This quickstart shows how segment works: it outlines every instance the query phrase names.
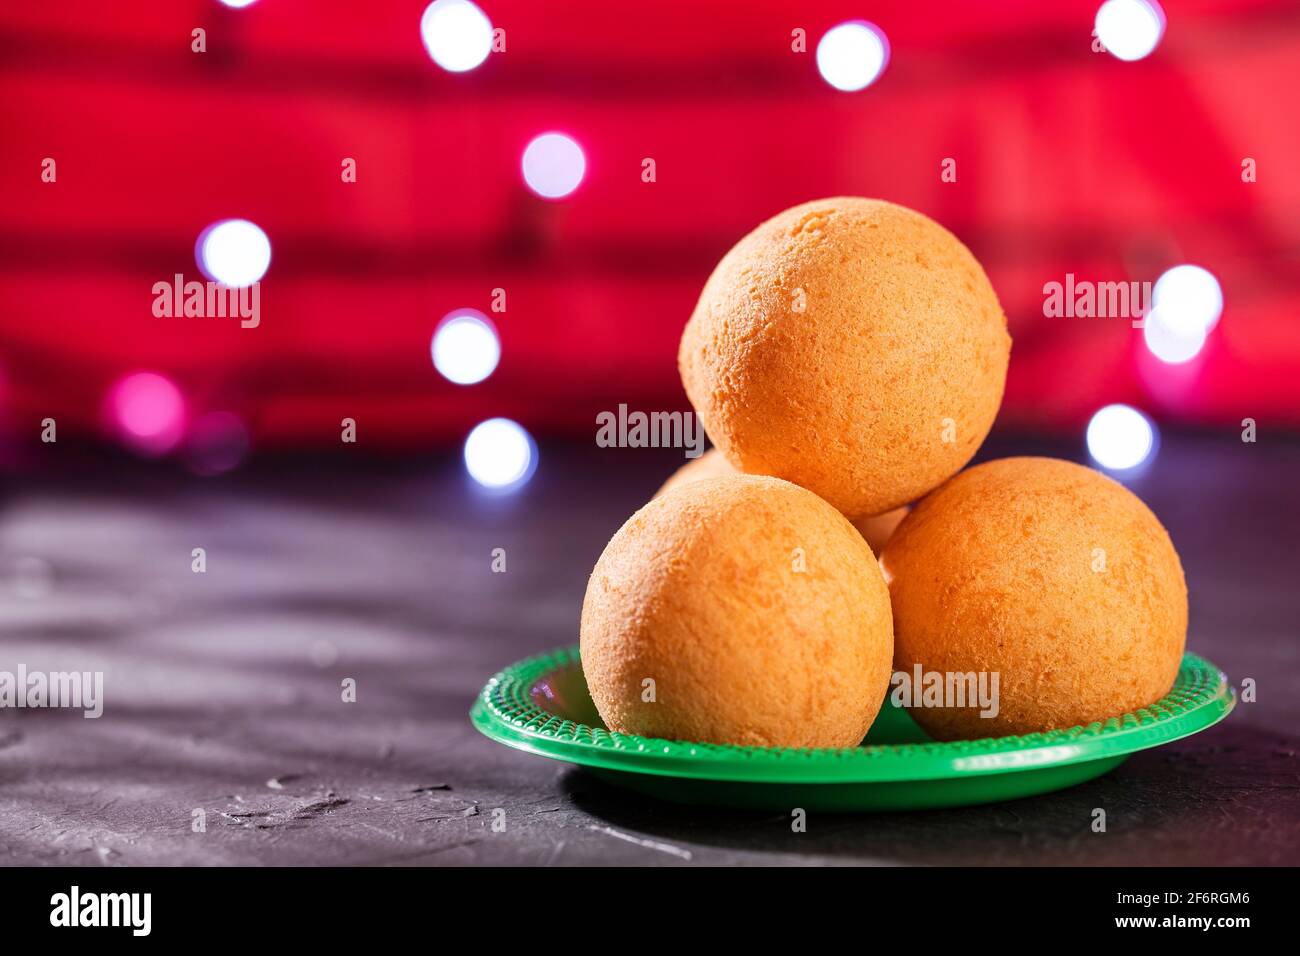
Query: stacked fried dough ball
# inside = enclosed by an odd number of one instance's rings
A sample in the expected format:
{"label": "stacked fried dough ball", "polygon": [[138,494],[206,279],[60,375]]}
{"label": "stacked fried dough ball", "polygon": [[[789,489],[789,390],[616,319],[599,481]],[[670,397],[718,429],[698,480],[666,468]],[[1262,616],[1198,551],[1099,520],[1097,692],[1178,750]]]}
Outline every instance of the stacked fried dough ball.
{"label": "stacked fried dough ball", "polygon": [[1169,691],[1181,660],[1187,621],[1186,591],[1177,554],[1159,522],[1132,493],[1090,469],[1051,459],[1006,459],[962,471],[987,435],[1000,405],[1011,346],[1004,316],[982,267],[955,237],[920,213],[875,199],[835,198],[793,207],[756,228],[727,254],[710,277],[681,339],[679,365],[685,389],[716,448],[684,466],[613,537],[591,575],[581,619],[581,660],[593,701],[610,730],[666,738],[760,746],[841,747],[859,744],[881,706],[892,670],[999,675],[996,716],[971,706],[914,707],[917,722],[939,739],[1021,733],[1100,720],[1149,705]]}
{"label": "stacked fried dough ball", "polygon": [[[684,484],[706,478],[739,474],[716,447],[707,451],[698,458],[688,462],[671,475],[656,493],[656,497]],[[903,506],[878,515],[870,515],[856,519],[851,522],[868,543],[874,554],[879,555],[892,533],[908,512],[908,508]]]}
{"label": "stacked fried dough ball", "polygon": [[916,708],[912,715],[938,740],[1018,734],[1083,724],[1139,709],[1161,698],[1172,686],[1182,657],[1187,623],[1187,594],[1179,558],[1164,527],[1138,498],[1112,479],[1077,464],[1049,458],[1009,458],[973,466],[926,497],[892,537],[881,560],[890,583],[896,633],[896,667],[909,672],[918,662],[926,671],[999,673],[999,713],[981,718],[978,707]]}
{"label": "stacked fried dough ball", "polygon": [[893,646],[889,597],[880,568],[866,542],[842,515],[811,492],[776,478],[736,475],[689,483],[656,498],[631,517],[609,543],[593,571],[582,610],[582,661],[593,697],[607,726],[657,737],[782,747],[852,746],[862,741],[888,689]]}
{"label": "stacked fried dough ball", "polygon": [[979,263],[951,233],[921,214],[887,202],[857,198],[838,198],[798,205],[763,223],[728,252],[710,277],[680,342],[679,366],[686,391],[714,443],[740,471],[779,476],[811,489],[851,518],[879,514],[916,500],[968,463],[990,429],[1001,402],[1010,347],[1004,314]]}

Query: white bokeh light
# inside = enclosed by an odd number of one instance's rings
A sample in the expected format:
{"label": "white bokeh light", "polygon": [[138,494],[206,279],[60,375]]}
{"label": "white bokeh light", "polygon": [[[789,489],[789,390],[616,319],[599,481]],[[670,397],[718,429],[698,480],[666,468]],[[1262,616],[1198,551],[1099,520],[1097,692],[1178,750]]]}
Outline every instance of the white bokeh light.
{"label": "white bokeh light", "polygon": [[505,418],[492,418],[477,425],[467,438],[464,447],[464,460],[467,471],[473,479],[485,488],[501,491],[513,490],[528,482],[536,468],[536,446],[528,432],[515,422]]}
{"label": "white bokeh light", "polygon": [[1153,309],[1161,313],[1167,326],[1182,333],[1207,332],[1217,324],[1223,310],[1224,301],[1221,287],[1214,275],[1202,267],[1189,264],[1182,264],[1169,269],[1160,276],[1152,290]]}
{"label": "white bokeh light", "polygon": [[238,218],[217,223],[205,230],[198,239],[197,262],[200,269],[208,278],[232,288],[241,288],[259,281],[267,271],[271,258],[271,246],[266,233],[254,223]]}
{"label": "white bokeh light", "polygon": [[521,163],[522,174],[527,185],[535,193],[543,198],[554,199],[562,198],[572,193],[582,181],[586,168],[585,156],[577,142],[567,135],[556,132],[547,132],[532,139],[523,152]]}
{"label": "white bokeh light", "polygon": [[1157,0],[1107,0],[1097,11],[1094,25],[1097,37],[1109,52],[1117,58],[1126,61],[1140,60],[1153,52],[1160,42],[1164,33],[1166,22],[1163,10]]}
{"label": "white bokeh light", "polygon": [[1189,361],[1199,354],[1206,342],[1207,333],[1205,328],[1195,325],[1188,325],[1172,321],[1163,309],[1156,307],[1145,317],[1143,328],[1143,339],[1149,351],[1162,362],[1169,364],[1179,364]]}
{"label": "white bokeh light", "polygon": [[251,5],[257,0],[217,0],[223,5],[232,8],[243,8]]}
{"label": "white bokeh light", "polygon": [[482,64],[491,52],[493,28],[489,19],[479,7],[469,0],[436,0],[424,10],[420,25],[421,38],[427,51],[436,64],[450,72],[466,72]]}
{"label": "white bokeh light", "polygon": [[431,345],[431,353],[435,367],[447,379],[457,384],[466,385],[483,381],[494,371],[499,361],[501,352],[498,335],[492,323],[480,311],[469,309],[461,309],[448,314],[439,325],[434,334]]}
{"label": "white bokeh light", "polygon": [[889,44],[883,32],[873,24],[863,21],[854,21],[834,26],[819,41],[816,52],[816,61],[819,72],[828,84],[839,90],[849,92],[861,90],[873,83],[883,71],[889,61]]}
{"label": "white bokeh light", "polygon": [[1104,407],[1095,413],[1089,423],[1086,433],[1087,447],[1092,458],[1105,469],[1122,471],[1138,467],[1148,460],[1155,448],[1156,436],[1153,424],[1141,413],[1128,405],[1113,404]]}

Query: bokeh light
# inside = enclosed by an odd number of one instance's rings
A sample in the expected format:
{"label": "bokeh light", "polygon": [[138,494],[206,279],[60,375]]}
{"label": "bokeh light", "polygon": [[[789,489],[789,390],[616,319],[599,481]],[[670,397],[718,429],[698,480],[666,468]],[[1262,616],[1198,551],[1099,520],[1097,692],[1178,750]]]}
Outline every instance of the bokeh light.
{"label": "bokeh light", "polygon": [[156,372],[142,371],[129,374],[120,379],[110,388],[107,399],[107,411],[111,424],[126,444],[144,455],[161,455],[172,449],[181,439],[185,430],[185,405],[181,392],[171,380]]}
{"label": "bokeh light", "polygon": [[1148,461],[1156,447],[1156,434],[1154,426],[1147,417],[1132,407],[1121,404],[1113,404],[1104,407],[1095,413],[1087,426],[1086,441],[1090,455],[1100,466],[1108,470],[1123,471],[1136,468]]}
{"label": "bokeh light", "polygon": [[197,264],[206,277],[232,288],[246,287],[261,279],[269,267],[271,256],[271,246],[266,233],[254,223],[240,219],[230,219],[212,225],[201,233],[197,246]]}
{"label": "bokeh light", "polygon": [[1182,364],[1196,357],[1205,345],[1207,337],[1206,329],[1198,326],[1172,322],[1164,309],[1155,306],[1145,318],[1143,328],[1143,337],[1148,350],[1161,361],[1167,364]]}
{"label": "bokeh light", "polygon": [[1097,36],[1108,52],[1117,58],[1126,61],[1134,61],[1144,58],[1154,51],[1162,39],[1166,23],[1164,12],[1157,0],[1107,0],[1097,11],[1094,25]]}
{"label": "bokeh light", "polygon": [[530,189],[539,196],[549,199],[558,199],[570,195],[582,182],[586,169],[586,161],[582,149],[570,136],[557,132],[547,132],[536,137],[530,141],[523,153],[521,164],[523,178]]}
{"label": "bokeh light", "polygon": [[528,432],[515,422],[505,418],[494,418],[478,424],[467,438],[464,447],[464,462],[469,475],[483,487],[498,491],[510,491],[519,488],[529,480],[535,470],[537,461],[536,445]]}
{"label": "bokeh light", "polygon": [[493,27],[486,14],[470,0],[436,0],[425,9],[421,18],[420,33],[426,50],[437,65],[450,72],[466,72],[482,64],[491,52]]}
{"label": "bokeh light", "polygon": [[817,67],[824,80],[838,90],[849,92],[861,90],[872,84],[884,70],[889,60],[889,46],[887,38],[880,28],[866,21],[853,21],[834,26],[819,41],[816,52]]}
{"label": "bokeh light", "polygon": [[223,411],[212,411],[198,417],[189,428],[185,444],[185,457],[194,473],[205,476],[215,476],[232,470],[238,466],[247,455],[250,445],[250,436],[242,420],[234,413]]}
{"label": "bokeh light", "polygon": [[1169,269],[1158,278],[1152,290],[1153,310],[1160,310],[1167,327],[1184,332],[1207,332],[1216,325],[1222,313],[1224,304],[1222,289],[1216,277],[1202,266],[1183,264]]}
{"label": "bokeh light", "polygon": [[494,371],[499,361],[501,350],[498,335],[493,325],[484,314],[472,309],[460,309],[448,314],[437,327],[431,343],[431,353],[435,367],[447,379],[457,384],[467,385],[483,381]]}
{"label": "bokeh light", "polygon": [[255,0],[218,0],[218,2],[227,7],[239,9],[250,6],[257,1]]}

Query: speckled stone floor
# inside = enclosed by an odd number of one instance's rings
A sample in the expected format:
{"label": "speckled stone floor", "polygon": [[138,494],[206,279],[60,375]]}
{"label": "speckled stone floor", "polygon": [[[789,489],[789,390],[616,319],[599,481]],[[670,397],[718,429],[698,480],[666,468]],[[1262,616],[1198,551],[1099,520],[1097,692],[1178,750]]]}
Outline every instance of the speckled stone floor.
{"label": "speckled stone floor", "polygon": [[[590,447],[546,446],[533,484],[509,499],[486,499],[467,485],[454,458],[350,466],[342,460],[262,460],[235,476],[201,480],[161,467],[105,459],[4,481],[0,495],[0,668],[103,670],[106,712],[95,721],[74,712],[0,710],[0,864],[746,864],[1295,864],[1300,862],[1300,535],[1300,445],[1242,445],[1230,436],[1167,437],[1155,467],[1134,485],[1169,528],[1182,554],[1191,591],[1190,647],[1223,666],[1235,684],[1254,678],[1259,701],[1241,704],[1225,723],[1192,739],[1135,756],[1111,774],[1069,791],[989,807],[875,816],[810,816],[806,833],[792,833],[788,817],[679,807],[624,793],[571,767],[503,748],[476,734],[466,717],[473,695],[496,669],[523,656],[573,642],[587,574],[608,537],[679,461],[671,451],[607,454]],[[1075,456],[1076,448],[999,440],[982,457],[1029,451]],[[491,551],[506,548],[507,574],[491,573]],[[1095,807],[1107,809],[1107,833],[1089,829]],[[195,547],[206,549],[206,573],[190,570]],[[356,702],[341,699],[344,679],[355,680]],[[497,808],[505,810],[505,830],[490,826]]]}

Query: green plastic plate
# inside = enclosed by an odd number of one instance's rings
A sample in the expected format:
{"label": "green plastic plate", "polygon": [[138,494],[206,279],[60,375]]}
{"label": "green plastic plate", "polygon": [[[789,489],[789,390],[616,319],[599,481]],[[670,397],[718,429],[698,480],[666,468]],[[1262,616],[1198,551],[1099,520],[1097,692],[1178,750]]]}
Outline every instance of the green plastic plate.
{"label": "green plastic plate", "polygon": [[774,810],[796,808],[846,811],[901,810],[977,804],[1026,797],[1068,787],[1106,773],[1133,753],[1194,734],[1222,720],[1235,705],[1235,695],[1218,667],[1191,653],[1185,655],[1171,693],[1147,708],[1084,726],[1027,735],[938,743],[929,738],[904,710],[887,701],[861,747],[838,749],[788,749],[732,746],[665,740],[610,732],[604,728],[588,693],[577,646],[524,660],[493,676],[470,711],[473,725],[490,738],[511,747],[580,765],[615,784],[673,802]]}

